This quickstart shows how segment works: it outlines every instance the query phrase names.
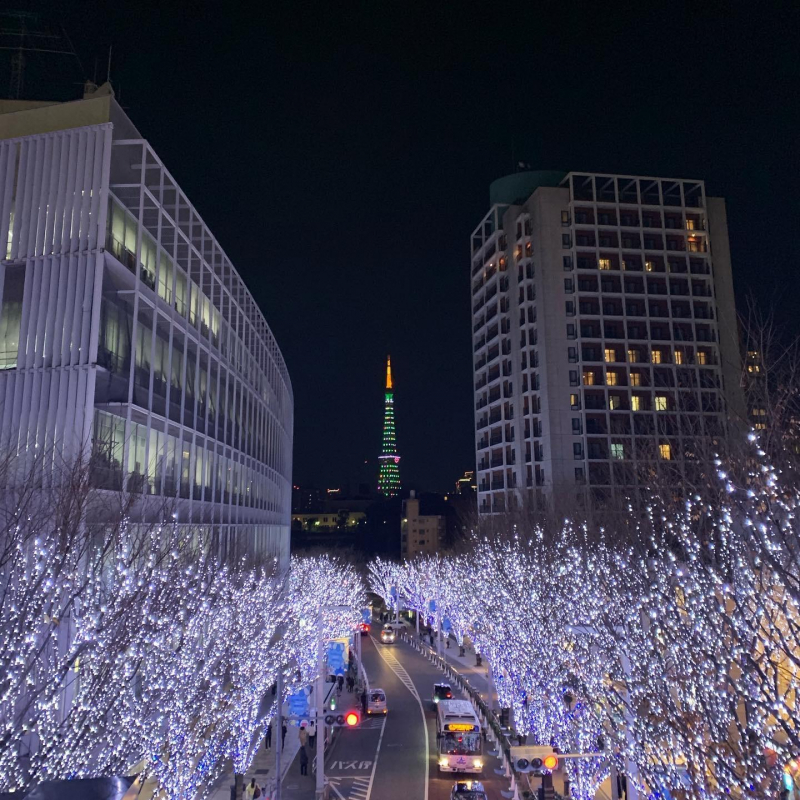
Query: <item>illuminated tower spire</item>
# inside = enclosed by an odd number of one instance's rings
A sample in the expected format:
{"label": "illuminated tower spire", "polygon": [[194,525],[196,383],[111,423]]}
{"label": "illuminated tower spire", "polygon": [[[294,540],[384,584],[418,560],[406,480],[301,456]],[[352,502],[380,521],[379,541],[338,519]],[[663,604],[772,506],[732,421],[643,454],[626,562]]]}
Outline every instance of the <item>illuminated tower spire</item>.
{"label": "illuminated tower spire", "polygon": [[384,418],[382,446],[379,461],[379,468],[378,491],[386,497],[396,496],[400,490],[399,462],[401,457],[397,454],[395,427],[393,390],[393,386],[390,357],[387,357]]}

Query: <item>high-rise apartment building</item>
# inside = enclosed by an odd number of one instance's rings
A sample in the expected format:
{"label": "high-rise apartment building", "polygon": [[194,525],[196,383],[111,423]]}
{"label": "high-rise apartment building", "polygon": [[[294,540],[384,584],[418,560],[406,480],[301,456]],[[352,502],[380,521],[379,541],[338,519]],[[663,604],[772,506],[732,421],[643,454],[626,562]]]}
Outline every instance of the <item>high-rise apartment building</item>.
{"label": "high-rise apartment building", "polygon": [[285,564],[289,556],[293,411],[292,389],[282,355],[262,313],[217,241],[157,155],[116,102],[110,87],[89,86],[83,100],[65,103],[0,101],[0,240],[4,247],[0,273],[0,451],[17,456],[21,474],[39,458],[41,469],[90,456],[92,483],[99,492],[131,491],[138,498],[132,510],[133,519],[151,520],[164,507],[179,523],[210,535],[222,555],[275,557]]}
{"label": "high-rise apartment building", "polygon": [[525,504],[569,510],[572,503],[606,503],[631,497],[657,483],[689,480],[716,437],[723,435],[731,418],[744,417],[739,387],[740,365],[725,206],[723,199],[707,197],[703,181],[600,174],[521,172],[492,183],[491,208],[472,235],[471,285],[476,445],[480,513],[495,513]]}

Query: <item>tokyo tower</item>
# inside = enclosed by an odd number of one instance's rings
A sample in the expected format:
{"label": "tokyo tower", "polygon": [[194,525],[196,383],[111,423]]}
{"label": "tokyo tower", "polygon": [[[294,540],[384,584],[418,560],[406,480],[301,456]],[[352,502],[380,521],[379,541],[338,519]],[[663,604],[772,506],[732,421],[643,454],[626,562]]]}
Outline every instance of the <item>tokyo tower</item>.
{"label": "tokyo tower", "polygon": [[382,446],[379,464],[378,491],[386,497],[394,497],[400,492],[400,485],[399,465],[400,457],[397,452],[392,378],[390,357],[387,355],[385,398]]}

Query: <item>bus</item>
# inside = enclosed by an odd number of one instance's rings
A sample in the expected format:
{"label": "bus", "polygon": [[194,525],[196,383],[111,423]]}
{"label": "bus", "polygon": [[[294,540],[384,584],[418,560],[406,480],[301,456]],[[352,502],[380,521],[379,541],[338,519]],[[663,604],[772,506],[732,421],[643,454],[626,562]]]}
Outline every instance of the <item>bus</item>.
{"label": "bus", "polygon": [[469,701],[461,699],[443,699],[437,704],[437,740],[438,762],[440,772],[454,772],[481,773],[483,768],[481,725]]}

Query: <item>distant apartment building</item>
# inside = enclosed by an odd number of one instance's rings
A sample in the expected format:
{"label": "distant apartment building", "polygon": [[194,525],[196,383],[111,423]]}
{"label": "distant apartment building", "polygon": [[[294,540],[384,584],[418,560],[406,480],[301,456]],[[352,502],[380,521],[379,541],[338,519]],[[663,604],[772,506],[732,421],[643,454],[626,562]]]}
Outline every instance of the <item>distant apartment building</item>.
{"label": "distant apartment building", "polygon": [[338,530],[355,529],[366,517],[366,512],[341,510],[334,513],[292,513],[292,529],[297,531],[324,532]]}
{"label": "distant apartment building", "polygon": [[445,537],[446,527],[446,517],[442,515],[422,515],[420,508],[420,499],[416,497],[415,491],[411,490],[409,498],[403,501],[401,524],[401,555],[405,558],[413,558],[419,555],[431,555],[437,553]]}
{"label": "distant apartment building", "polygon": [[293,407],[292,387],[283,357],[261,311],[229,259],[167,168],[117,103],[109,86],[88,85],[84,99],[65,103],[0,101],[0,239],[3,243],[0,287],[0,449],[17,457],[22,473],[42,452],[51,467],[85,456],[91,460],[91,481],[98,492],[129,492],[138,498],[132,510],[132,522],[155,518],[166,507],[177,523],[209,535],[222,555],[274,557],[286,565],[289,557]]}
{"label": "distant apartment building", "polygon": [[651,485],[689,480],[714,439],[723,435],[731,418],[746,418],[740,388],[741,370],[724,199],[706,197],[704,182],[695,180],[580,173],[523,172],[493,182],[490,210],[472,234],[471,286],[478,508],[483,515],[529,504],[538,507],[620,501],[648,491]]}

